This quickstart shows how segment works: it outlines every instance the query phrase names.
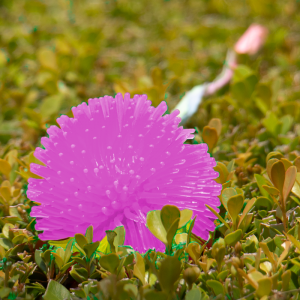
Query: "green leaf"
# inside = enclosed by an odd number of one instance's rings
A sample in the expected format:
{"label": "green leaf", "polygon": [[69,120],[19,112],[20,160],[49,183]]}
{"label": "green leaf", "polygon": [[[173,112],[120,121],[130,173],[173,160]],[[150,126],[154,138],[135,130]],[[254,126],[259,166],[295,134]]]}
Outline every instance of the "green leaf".
{"label": "green leaf", "polygon": [[46,266],[43,260],[42,259],[41,255],[42,251],[40,250],[35,250],[35,260],[36,264],[41,268],[39,269],[43,270],[46,274],[47,270]]}
{"label": "green leaf", "polygon": [[185,300],[205,300],[209,299],[208,297],[204,296],[200,289],[198,288],[194,288],[189,291],[188,291],[186,295]]}
{"label": "green leaf", "polygon": [[293,121],[294,121],[293,117],[289,115],[286,115],[281,118],[280,119],[282,126],[281,124],[281,129],[280,133],[284,135],[286,135],[293,125]]}
{"label": "green leaf", "polygon": [[269,109],[268,108],[267,104],[261,99],[257,97],[256,98],[255,96],[254,101],[256,105],[264,115],[266,115]]}
{"label": "green leaf", "polygon": [[97,250],[97,251],[101,252],[105,254],[107,254],[111,252],[110,246],[107,240],[107,235],[105,235],[105,236],[100,242],[100,244]]}
{"label": "green leaf", "polygon": [[21,204],[19,204],[15,206],[10,206],[9,209],[9,214],[12,216],[18,217],[20,221],[21,219],[22,221],[22,216],[20,214],[18,210],[18,206],[19,207],[22,209],[23,209],[23,205]]}
{"label": "green leaf", "polygon": [[74,242],[72,241],[76,240],[73,238],[70,238],[66,239],[58,241],[48,241],[49,245],[57,247],[63,247],[61,248],[65,249],[70,241]]}
{"label": "green leaf", "polygon": [[262,176],[258,174],[255,174],[254,176],[256,180],[257,184],[262,195],[266,197],[271,200],[271,197],[270,197],[268,192],[261,186],[266,185],[268,185],[268,183],[266,179]]}
{"label": "green leaf", "polygon": [[216,252],[214,257],[219,267],[220,266],[221,266],[222,263],[226,253],[225,248],[226,247],[220,247]]}
{"label": "green leaf", "polygon": [[114,231],[117,235],[114,239],[114,243],[113,241],[116,251],[118,251],[118,247],[124,245],[125,239],[125,231],[124,226],[119,226],[114,229]]}
{"label": "green leaf", "polygon": [[37,282],[35,283],[30,284],[32,285],[27,285],[26,288],[29,289],[35,289],[39,290],[43,293],[45,293],[46,290],[43,285]]}
{"label": "green leaf", "polygon": [[199,260],[201,254],[205,247],[205,245],[203,245],[200,249],[200,247],[199,243],[194,242],[190,242],[192,243],[189,243],[186,249],[186,251],[192,259],[196,262]]}
{"label": "green leaf", "polygon": [[75,234],[75,239],[78,245],[83,249],[86,244],[88,244],[88,240],[86,238],[83,234],[77,233],[79,234]]}
{"label": "green leaf", "polygon": [[268,110],[271,103],[272,91],[270,87],[266,84],[260,83],[256,88],[256,92],[259,97],[268,105]]}
{"label": "green leaf", "polygon": [[51,250],[49,249],[47,250],[43,253],[41,253],[41,256],[45,262],[45,263],[49,265],[51,261]]}
{"label": "green leaf", "polygon": [[169,228],[168,232],[167,233],[167,238],[169,249],[171,249],[173,240],[175,235],[178,228],[179,223],[180,219],[178,217]]}
{"label": "green leaf", "polygon": [[13,244],[19,244],[27,241],[27,239],[26,235],[22,234],[15,236],[12,241]]}
{"label": "green leaf", "polygon": [[62,104],[63,99],[61,94],[56,94],[58,95],[52,95],[44,98],[42,103],[40,106],[40,112],[43,117],[44,118],[48,118],[55,114],[57,114]]}
{"label": "green leaf", "polygon": [[91,225],[87,228],[85,236],[88,242],[88,243],[92,243],[93,241],[93,226]]}
{"label": "green leaf", "polygon": [[239,240],[240,242],[240,240],[242,236],[242,231],[243,230],[239,229],[235,231],[226,235],[224,239],[224,240],[227,245],[234,246]]}
{"label": "green leaf", "polygon": [[99,240],[98,242],[87,244],[83,247],[85,248],[83,248],[86,253],[88,258],[90,259],[94,253],[97,249],[100,243]]}
{"label": "green leaf", "polygon": [[195,218],[193,218],[188,229],[187,241],[187,245],[190,243],[192,231],[193,228],[196,220],[196,216]]}
{"label": "green leaf", "polygon": [[[83,275],[78,272],[79,270],[74,268],[76,267],[73,265],[71,271],[70,270],[70,275],[79,283],[81,283],[85,281],[86,281],[87,277],[86,279],[86,276]],[[82,269],[85,270],[87,273],[86,269]]]}
{"label": "green leaf", "polygon": [[223,286],[219,281],[213,280],[207,280],[206,282],[207,286],[208,286],[213,289],[213,293],[214,292],[216,296],[221,294],[224,295],[225,295],[225,291]]}
{"label": "green leaf", "polygon": [[215,214],[217,218],[229,229],[230,229],[229,225],[227,223],[214,209],[209,206],[210,205],[205,204],[205,205],[210,211],[214,213],[214,216]]}
{"label": "green leaf", "polygon": [[161,263],[159,270],[158,276],[160,285],[161,285],[162,289],[168,293],[172,292],[174,287],[175,282],[178,280],[181,272],[181,263],[177,257],[175,256],[167,256]]}
{"label": "green leaf", "polygon": [[161,217],[162,223],[167,233],[171,227],[172,227],[174,222],[176,219],[180,219],[180,211],[176,206],[170,205],[165,205],[161,210]]}
{"label": "green leaf", "polygon": [[267,209],[268,211],[272,209],[273,203],[269,198],[265,197],[258,197],[255,202],[255,207],[259,208],[263,207]]}
{"label": "green leaf", "polygon": [[149,290],[149,289],[145,291],[145,295],[144,296],[146,300],[163,300],[167,299],[168,295],[164,292],[154,291],[156,290]]}
{"label": "green leaf", "polygon": [[145,284],[145,265],[143,257],[137,252],[136,253],[136,264],[134,265],[133,274],[135,276],[141,281],[144,286]]}
{"label": "green leaf", "polygon": [[247,202],[246,207],[245,207],[241,217],[240,218],[238,225],[238,228],[242,222],[251,209],[256,201],[256,198],[253,198]]}
{"label": "green leaf", "polygon": [[273,112],[269,112],[267,116],[267,117],[262,120],[262,123],[268,131],[274,135],[274,136],[278,136],[278,135],[280,132],[281,125],[279,120],[278,120],[276,116]]}
{"label": "green leaf", "polygon": [[253,74],[254,74],[252,69],[245,65],[240,64],[235,68],[233,76],[233,82],[237,82],[238,81],[243,80],[249,76]]}
{"label": "green leaf", "polygon": [[286,270],[282,275],[282,289],[283,291],[287,291],[289,288],[289,286],[291,278],[291,272],[290,270]]}
{"label": "green leaf", "polygon": [[165,244],[167,244],[167,233],[165,228],[163,225],[160,215],[160,211],[156,210],[154,210],[149,212],[148,211],[146,225],[153,235]]}
{"label": "green leaf", "polygon": [[74,241],[75,240],[70,240],[67,245],[66,250],[65,248],[64,259],[64,264],[68,263],[69,260],[72,254],[72,248]]}
{"label": "green leaf", "polygon": [[258,247],[258,241],[255,235],[252,235],[248,238],[247,239],[245,244],[243,244],[244,248],[244,251],[247,253],[255,253],[257,251]]}
{"label": "green leaf", "polygon": [[73,260],[64,265],[63,266],[60,271],[63,273],[68,269],[71,267],[74,262]]}
{"label": "green leaf", "polygon": [[117,233],[115,231],[109,230],[104,231],[106,232],[107,240],[110,246],[111,251],[112,253],[116,253],[116,249],[114,245],[114,240],[117,235]]}
{"label": "green leaf", "polygon": [[235,227],[236,229],[237,222],[237,218],[240,212],[243,207],[244,199],[242,195],[238,194],[238,195],[233,196],[228,200],[227,204],[227,208],[233,222],[234,229]]}
{"label": "green leaf", "polygon": [[52,252],[52,254],[55,258],[55,261],[59,269],[61,269],[64,263],[63,264],[63,259],[56,253]]}
{"label": "green leaf", "polygon": [[56,281],[50,279],[50,280],[45,293],[43,297],[43,299],[48,300],[54,300],[71,299],[71,297],[70,293],[67,288],[66,288],[62,285]]}
{"label": "green leaf", "polygon": [[3,248],[7,250],[14,247],[14,245],[9,239],[5,238],[0,238],[0,244]]}
{"label": "green leaf", "polygon": [[87,263],[83,258],[77,257],[73,257],[73,260],[79,264],[83,265],[81,266],[87,267]]}
{"label": "green leaf", "polygon": [[184,280],[185,280],[189,287],[190,287],[196,282],[199,277],[200,273],[200,270],[198,266],[193,266],[195,267],[188,267],[188,268],[184,270],[183,275]]}
{"label": "green leaf", "polygon": [[271,292],[272,288],[272,282],[271,278],[265,277],[265,278],[257,280],[258,286],[258,290],[257,288],[256,293],[260,298],[264,296],[268,296]]}
{"label": "green leaf", "polygon": [[228,163],[227,168],[227,169],[229,173],[233,171],[234,169],[235,160],[233,159]]}
{"label": "green leaf", "polygon": [[237,191],[233,188],[227,188],[223,190],[221,195],[222,203],[226,210],[228,211],[228,209],[227,204],[230,198],[236,195],[237,195]]}
{"label": "green leaf", "polygon": [[0,297],[1,297],[0,299],[4,299],[4,298],[8,297],[11,292],[11,289],[8,287],[1,287],[0,290]]}
{"label": "green leaf", "polygon": [[119,265],[120,261],[118,255],[117,255],[113,253],[106,255],[101,257],[99,261],[101,266],[108,271],[113,274],[115,273]]}
{"label": "green leaf", "polygon": [[221,272],[220,272],[217,277],[218,280],[220,280],[224,281],[226,278],[229,272],[229,270],[225,270]]}
{"label": "green leaf", "polygon": [[134,258],[134,254],[132,253],[128,255],[127,255],[123,265],[126,266],[133,263]]}

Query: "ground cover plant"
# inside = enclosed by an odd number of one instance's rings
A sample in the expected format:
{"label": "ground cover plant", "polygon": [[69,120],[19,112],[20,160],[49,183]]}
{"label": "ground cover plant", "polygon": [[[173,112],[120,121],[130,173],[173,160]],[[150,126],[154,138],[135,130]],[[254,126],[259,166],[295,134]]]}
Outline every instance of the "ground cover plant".
{"label": "ground cover plant", "polygon": [[[198,1],[194,0],[124,1],[9,1],[1,0],[0,5],[0,91],[0,177],[0,299],[7,299],[275,299],[299,299],[300,289],[300,157],[299,137],[300,131],[300,88],[299,3],[295,1],[246,1],[228,0]],[[215,227],[208,240],[203,240],[192,231],[195,223],[203,217],[199,212],[195,218],[191,218],[191,212],[169,205],[147,214],[147,224],[154,238],[164,243],[164,250],[149,249],[141,254],[126,245],[124,227],[109,228],[103,241],[93,241],[94,227],[88,227],[83,235],[78,233],[66,240],[53,241],[39,239],[35,218],[30,216],[31,208],[39,205],[26,197],[28,178],[40,178],[30,170],[30,163],[41,163],[32,154],[47,130],[62,113],[72,117],[71,108],[91,98],[119,93],[146,94],[155,107],[165,100],[170,111],[188,90],[198,84],[214,79],[222,67],[227,50],[253,21],[268,27],[269,34],[264,48],[254,58],[241,55],[231,83],[216,94],[206,98],[185,127],[195,129],[194,138],[186,143],[207,143],[210,155],[218,162],[214,169],[220,174],[215,181],[222,185],[219,210],[214,209],[208,201],[207,207],[216,217]]]}

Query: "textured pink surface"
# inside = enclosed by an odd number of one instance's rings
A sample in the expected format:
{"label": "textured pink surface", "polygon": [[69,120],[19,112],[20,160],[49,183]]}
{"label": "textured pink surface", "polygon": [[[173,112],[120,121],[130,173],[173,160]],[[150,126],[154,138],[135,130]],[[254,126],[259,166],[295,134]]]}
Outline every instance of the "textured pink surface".
{"label": "textured pink surface", "polygon": [[178,110],[169,115],[162,116],[168,108],[164,101],[155,109],[145,95],[135,95],[131,100],[129,94],[118,94],[115,98],[108,96],[92,99],[72,108],[74,119],[63,115],[56,120],[60,127],[52,126],[46,130],[50,138],[42,137],[41,142],[45,149],[36,148],[34,155],[47,166],[31,164],[31,171],[45,179],[30,179],[27,194],[28,198],[42,204],[32,208],[31,216],[37,218],[36,230],[44,231],[38,236],[43,240],[54,240],[72,237],[77,233],[84,234],[89,224],[94,226],[94,241],[101,240],[105,235],[105,230],[112,230],[117,226],[124,225],[126,233],[125,245],[130,245],[137,251],[144,252],[150,248],[163,251],[165,246],[152,235],[145,225],[147,212],[161,208],[167,204],[175,205],[181,209],[189,208],[198,214],[193,232],[206,240],[209,235],[208,231],[214,229],[213,221],[215,217],[203,204],[207,204],[216,209],[220,203],[218,197],[222,187],[213,180],[219,176],[213,169],[217,162],[207,153],[207,144],[191,145],[182,143],[187,139],[192,139],[194,130],[178,127],[180,120]]}

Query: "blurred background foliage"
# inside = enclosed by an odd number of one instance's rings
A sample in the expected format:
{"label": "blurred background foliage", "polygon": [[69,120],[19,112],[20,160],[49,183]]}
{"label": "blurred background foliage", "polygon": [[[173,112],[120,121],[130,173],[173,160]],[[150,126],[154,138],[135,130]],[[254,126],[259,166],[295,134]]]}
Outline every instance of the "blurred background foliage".
{"label": "blurred background foliage", "polygon": [[[0,0],[0,227],[0,298],[9,299],[55,299],[83,299],[122,299],[234,299],[267,299],[270,295],[276,299],[299,299],[300,251],[300,148],[299,144],[300,126],[300,2],[295,0],[171,0],[167,1],[125,0],[96,1],[46,0],[16,1]],[[197,129],[193,143],[207,142],[210,153],[219,161],[215,169],[221,174],[217,181],[223,185],[216,230],[211,235],[210,241],[203,241],[192,234],[192,221],[168,237],[165,254],[150,251],[144,256],[124,248],[121,241],[125,235],[116,229],[107,235],[106,244],[91,243],[92,230],[88,230],[86,236],[78,235],[69,243],[56,243],[39,240],[29,213],[33,203],[26,198],[27,178],[37,176],[30,172],[30,163],[38,162],[32,153],[42,137],[60,114],[71,116],[71,107],[91,98],[118,93],[147,94],[155,107],[165,99],[171,111],[186,92],[196,85],[213,80],[222,69],[228,48],[231,48],[252,22],[268,27],[269,34],[264,48],[254,56],[241,55],[231,83],[216,94],[206,98],[186,126]],[[158,228],[153,228],[153,234],[159,237]]]}
{"label": "blurred background foliage", "polygon": [[[258,123],[269,109],[279,114],[283,109],[294,112],[294,102],[299,96],[300,77],[299,10],[300,3],[296,1],[273,1],[269,0],[257,1],[220,0],[204,1],[183,0],[131,1],[126,0],[94,1],[54,0],[10,1],[0,0],[1,27],[0,48],[0,88],[1,100],[0,141],[2,145],[9,143],[20,144],[27,149],[38,142],[40,136],[45,134],[46,124],[54,124],[59,113],[70,114],[70,108],[90,98],[113,94],[117,92],[146,93],[155,106],[162,100],[166,100],[171,110],[189,89],[198,84],[213,80],[221,69],[225,59],[227,49],[231,47],[251,23],[256,22],[269,28],[269,37],[263,50],[255,57],[240,57],[241,63],[250,67],[255,76],[252,86],[260,83],[255,90],[266,102],[253,101],[253,86],[248,93],[240,93],[237,87],[233,85],[233,91],[226,87],[216,95],[208,99],[188,125],[203,127],[213,117],[221,117],[226,131],[231,126],[239,125],[242,130],[250,126],[250,130],[238,135],[237,139],[243,139],[249,132],[253,135]],[[298,122],[298,113],[294,113]]]}

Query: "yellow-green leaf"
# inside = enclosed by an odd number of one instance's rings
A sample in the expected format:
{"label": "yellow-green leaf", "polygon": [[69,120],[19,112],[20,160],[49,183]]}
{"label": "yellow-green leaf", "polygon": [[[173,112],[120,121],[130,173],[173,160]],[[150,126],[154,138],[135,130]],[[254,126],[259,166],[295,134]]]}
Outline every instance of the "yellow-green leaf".
{"label": "yellow-green leaf", "polygon": [[233,188],[229,187],[231,188],[227,188],[222,191],[221,197],[222,203],[226,210],[228,210],[227,203],[230,198],[236,195],[237,195],[237,191]]}
{"label": "yellow-green leaf", "polygon": [[146,225],[153,235],[165,244],[167,244],[167,233],[165,228],[163,225],[160,214],[160,211],[156,210],[154,210],[149,212],[148,212],[147,216]]}
{"label": "yellow-green leaf", "polygon": [[279,195],[280,192],[279,191],[277,188],[265,185],[262,185],[263,188],[271,195],[275,196]]}
{"label": "yellow-green leaf", "polygon": [[78,245],[82,248],[87,244],[88,244],[88,240],[86,238],[83,234],[77,233],[79,234],[75,234],[75,239]]}
{"label": "yellow-green leaf", "polygon": [[289,288],[289,286],[291,278],[291,272],[290,270],[286,270],[282,275],[282,289],[283,291],[287,291]]}
{"label": "yellow-green leaf", "polygon": [[251,198],[253,199],[249,200],[244,209],[242,216],[241,215],[238,225],[238,228],[242,222],[243,221],[245,217],[248,213],[254,204],[256,200],[256,198]]}
{"label": "yellow-green leaf", "polygon": [[272,279],[267,277],[264,278],[257,281],[258,285],[258,289],[256,290],[256,294],[260,297],[267,296],[271,293],[272,287]]}
{"label": "yellow-green leaf", "polygon": [[221,294],[224,295],[225,293],[224,286],[221,284],[222,283],[216,280],[207,280],[206,283],[211,289],[212,287],[212,289],[216,296]]}
{"label": "yellow-green leaf", "polygon": [[228,211],[230,215],[233,222],[234,228],[236,228],[237,218],[243,206],[244,200],[243,196],[239,194],[234,196],[233,196],[228,200],[227,205]]}
{"label": "yellow-green leaf", "polygon": [[135,276],[141,281],[144,286],[145,284],[145,263],[143,258],[137,251],[136,254],[136,264],[134,265],[133,274]]}
{"label": "yellow-green leaf", "polygon": [[101,266],[106,270],[113,274],[114,273],[115,273],[119,265],[120,261],[118,255],[117,255],[113,253],[103,256],[101,256],[99,260]]}
{"label": "yellow-green leaf", "polygon": [[180,211],[180,221],[178,226],[180,227],[178,228],[184,227],[187,222],[191,220],[193,213],[193,211],[188,209],[185,209]]}
{"label": "yellow-green leaf", "polygon": [[161,214],[160,212],[162,223],[166,231],[168,232],[170,228],[176,219],[180,219],[180,211],[176,206],[172,205],[165,205],[161,210]]}
{"label": "yellow-green leaf", "polygon": [[227,245],[234,246],[239,240],[240,242],[240,240],[242,236],[242,231],[243,230],[239,229],[235,231],[226,235],[224,239],[224,240]]}
{"label": "yellow-green leaf", "polygon": [[167,239],[168,245],[171,249],[172,246],[172,243],[177,230],[178,230],[179,218],[177,218],[170,227],[167,233]]}
{"label": "yellow-green leaf", "polygon": [[52,254],[55,258],[55,261],[57,265],[59,268],[60,269],[62,268],[63,264],[63,259],[56,253],[52,252]]}

